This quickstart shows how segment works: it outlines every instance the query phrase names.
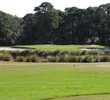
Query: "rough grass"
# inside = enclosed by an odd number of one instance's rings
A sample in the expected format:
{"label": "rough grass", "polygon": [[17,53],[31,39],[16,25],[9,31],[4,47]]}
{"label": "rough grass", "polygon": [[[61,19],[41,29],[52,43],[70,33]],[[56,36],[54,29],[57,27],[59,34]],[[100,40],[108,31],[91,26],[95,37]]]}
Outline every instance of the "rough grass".
{"label": "rough grass", "polygon": [[[30,65],[28,65],[32,63],[24,63],[21,65],[17,65],[20,63],[12,63],[12,65],[11,65],[7,63],[7,65],[0,65],[0,100],[45,100],[43,99],[48,100],[54,98],[60,98],[75,96],[103,94],[109,94],[110,92],[110,63],[104,63],[98,64],[100,63],[90,64],[78,64],[68,63],[70,64],[62,63],[39,63]],[[95,99],[93,100],[97,100],[99,99]],[[75,100],[79,100],[78,99],[75,99]],[[3,64],[3,63],[4,62],[0,63]],[[79,99],[80,100],[82,100],[83,99]]]}
{"label": "rough grass", "polygon": [[60,50],[65,51],[66,50],[70,50],[68,51],[73,50],[71,51],[80,50],[82,48],[89,48],[87,47],[94,48],[108,48],[108,47],[97,45],[18,45],[13,47],[22,47],[29,48],[33,48],[37,50],[47,50],[45,51],[49,50],[47,51]]}

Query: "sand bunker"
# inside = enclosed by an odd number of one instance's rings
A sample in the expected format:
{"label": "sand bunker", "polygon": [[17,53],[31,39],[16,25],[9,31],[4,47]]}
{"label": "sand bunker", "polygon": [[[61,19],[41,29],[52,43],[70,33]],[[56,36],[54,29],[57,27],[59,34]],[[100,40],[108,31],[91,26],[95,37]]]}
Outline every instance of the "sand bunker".
{"label": "sand bunker", "polygon": [[0,50],[7,50],[16,51],[14,50],[18,51],[19,49],[19,51],[28,50],[23,48],[18,48],[6,47],[0,47]]}

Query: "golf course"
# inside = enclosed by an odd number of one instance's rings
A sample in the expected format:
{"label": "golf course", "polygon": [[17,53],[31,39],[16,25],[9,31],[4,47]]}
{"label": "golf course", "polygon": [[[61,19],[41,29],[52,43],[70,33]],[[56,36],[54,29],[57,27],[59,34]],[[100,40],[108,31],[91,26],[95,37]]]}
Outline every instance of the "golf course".
{"label": "golf course", "polygon": [[33,63],[19,62],[21,63],[15,62],[0,62],[0,100],[109,100],[110,98],[109,93],[110,95],[110,63]]}
{"label": "golf course", "polygon": [[0,100],[110,100],[110,0],[79,0],[68,0],[64,2],[63,0],[35,0],[21,0],[23,1],[17,0],[0,0],[0,37]]}

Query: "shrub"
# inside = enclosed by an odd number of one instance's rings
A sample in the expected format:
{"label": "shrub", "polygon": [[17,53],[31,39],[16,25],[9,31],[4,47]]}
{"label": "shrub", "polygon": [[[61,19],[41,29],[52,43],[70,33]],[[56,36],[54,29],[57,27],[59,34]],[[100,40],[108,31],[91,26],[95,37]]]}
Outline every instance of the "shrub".
{"label": "shrub", "polygon": [[24,62],[25,61],[25,57],[23,56],[17,56],[15,61],[20,62]]}
{"label": "shrub", "polygon": [[[40,57],[34,54],[35,55],[26,56],[25,58],[25,62],[37,62],[41,61],[41,59]],[[42,59],[43,62],[45,60],[43,59]]]}
{"label": "shrub", "polygon": [[3,58],[3,54],[0,55],[0,60],[4,59]]}
{"label": "shrub", "polygon": [[61,51],[57,54],[60,55],[62,56],[63,55],[69,55],[70,52],[68,51]]}
{"label": "shrub", "polygon": [[105,53],[104,51],[105,55],[110,55],[110,51],[105,51]]}
{"label": "shrub", "polygon": [[49,55],[53,56],[57,56],[58,55],[60,51],[58,50],[53,50],[55,51],[51,51],[50,50]]}
{"label": "shrub", "polygon": [[0,56],[0,60],[5,61],[9,61],[13,60],[13,56],[10,54],[1,54]]}
{"label": "shrub", "polygon": [[104,55],[104,52],[102,51],[87,51],[86,55]]}
{"label": "shrub", "polygon": [[30,61],[33,62],[39,62],[40,61],[40,57],[36,55],[31,55],[30,57]]}
{"label": "shrub", "polygon": [[81,62],[94,62],[94,57],[90,55],[85,55],[87,56],[82,56]]}
{"label": "shrub", "polygon": [[102,62],[110,62],[110,56],[109,55],[106,55],[98,57],[99,61]]}
{"label": "shrub", "polygon": [[96,55],[105,55],[105,52],[103,51],[97,51]]}
{"label": "shrub", "polygon": [[30,54],[32,52],[29,50],[25,50],[21,51],[17,50],[18,51],[10,51],[10,52],[14,57],[21,56],[26,56]]}
{"label": "shrub", "polygon": [[100,62],[100,57],[96,55],[95,54],[93,62]]}
{"label": "shrub", "polygon": [[79,55],[86,55],[87,51],[88,50],[83,50],[79,52]]}
{"label": "shrub", "polygon": [[57,62],[66,62],[67,61],[65,55],[61,55],[57,56]]}
{"label": "shrub", "polygon": [[70,55],[79,56],[80,55],[80,51],[70,51],[69,55],[70,53]]}
{"label": "shrub", "polygon": [[40,58],[40,61],[43,62],[49,62],[48,59],[44,58]]}
{"label": "shrub", "polygon": [[47,59],[49,62],[57,62],[57,58],[53,56],[48,56]]}
{"label": "shrub", "polygon": [[38,56],[46,57],[48,54],[48,52],[47,51],[43,51],[39,50],[37,53]]}
{"label": "shrub", "polygon": [[25,58],[25,62],[31,62],[31,57],[30,56],[26,56]]}
{"label": "shrub", "polygon": [[78,57],[76,56],[68,56],[67,58],[66,56],[66,61],[69,62],[78,62]]}

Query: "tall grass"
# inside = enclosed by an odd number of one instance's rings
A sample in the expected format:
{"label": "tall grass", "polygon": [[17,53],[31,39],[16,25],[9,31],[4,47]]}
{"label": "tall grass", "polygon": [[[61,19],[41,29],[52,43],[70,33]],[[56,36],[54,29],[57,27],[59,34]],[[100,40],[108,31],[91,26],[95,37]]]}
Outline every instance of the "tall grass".
{"label": "tall grass", "polygon": [[5,54],[0,54],[0,60],[3,61],[12,61],[13,60],[13,56],[11,54],[7,53]]}
{"label": "tall grass", "polygon": [[48,51],[32,50],[27,50],[25,51],[0,51],[0,60],[3,61],[9,61],[11,60],[21,62],[25,62],[23,61],[28,62],[110,62],[110,54],[109,52],[95,51],[62,51],[56,50],[52,51]]}

